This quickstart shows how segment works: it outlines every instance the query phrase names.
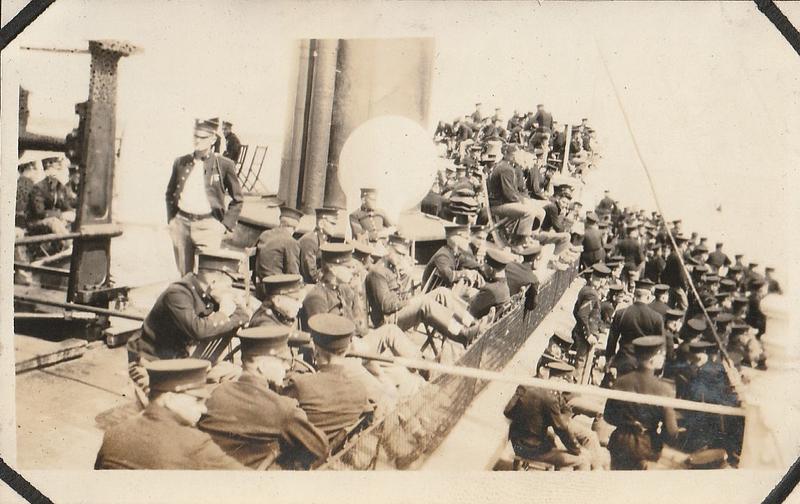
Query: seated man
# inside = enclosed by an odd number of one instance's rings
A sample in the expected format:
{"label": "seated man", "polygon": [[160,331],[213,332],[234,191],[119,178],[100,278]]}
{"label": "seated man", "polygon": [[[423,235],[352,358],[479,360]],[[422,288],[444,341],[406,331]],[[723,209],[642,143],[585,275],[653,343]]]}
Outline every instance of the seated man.
{"label": "seated man", "polygon": [[141,415],[137,415],[114,426],[105,432],[95,463],[94,469],[167,469],[190,470],[194,469],[229,470],[242,470],[248,468],[222,451],[209,435],[194,427],[206,409],[205,403],[209,392],[205,389],[206,375],[209,365],[208,361],[197,359],[173,359],[175,360],[147,362],[146,369],[150,383],[149,403]]}
{"label": "seated man", "polygon": [[30,209],[29,203],[31,194],[36,183],[37,173],[37,166],[35,161],[32,161],[18,165],[18,172],[16,196],[15,219],[15,227],[23,230],[27,228],[30,219],[29,215]]}
{"label": "seated man", "polygon": [[336,228],[338,217],[338,210],[334,208],[321,207],[315,209],[316,224],[314,229],[305,234],[297,241],[300,248],[300,272],[306,284],[312,284],[317,282],[319,278],[319,268],[320,246],[327,241]]}
{"label": "seated man", "polygon": [[468,308],[470,314],[477,319],[483,318],[494,308],[499,308],[509,302],[511,298],[507,282],[505,269],[512,258],[510,254],[501,250],[489,249],[486,254],[486,260],[483,267],[483,274],[486,280],[486,284],[478,290],[476,294],[470,297]]}
{"label": "seated man", "polygon": [[293,236],[297,226],[303,214],[298,210],[283,205],[280,209],[280,223],[278,227],[263,232],[258,239],[255,269],[256,288],[259,299],[263,298],[263,289],[261,285],[261,280],[270,275],[285,274],[300,274],[300,246]]}
{"label": "seated man", "polygon": [[563,329],[558,327],[550,338],[546,347],[540,358],[537,368],[537,374],[547,363],[560,361],[568,363],[570,359],[569,352],[573,345],[574,341],[569,331]]}
{"label": "seated man", "polygon": [[498,219],[509,217],[518,220],[514,236],[508,237],[513,250],[524,248],[530,244],[533,225],[536,218],[543,219],[541,209],[531,203],[529,199],[523,194],[524,184],[509,158],[511,154],[507,152],[503,160],[495,165],[488,179],[487,186],[489,203],[493,215]]}
{"label": "seated man", "polygon": [[436,272],[438,285],[450,288],[455,284],[463,280],[477,287],[482,286],[483,280],[479,273],[472,269],[466,269],[465,264],[474,261],[471,252],[469,227],[464,225],[451,225],[445,227],[446,244],[436,251],[427,264],[423,272],[422,280],[423,286],[427,283],[431,275]]}
{"label": "seated man", "polygon": [[527,289],[525,299],[525,308],[530,311],[534,309],[540,282],[534,272],[537,267],[536,263],[542,248],[536,241],[532,245],[520,251],[522,258],[522,262],[511,261],[506,268],[506,274],[509,291],[512,296]]}
{"label": "seated man", "polygon": [[250,318],[246,302],[233,293],[232,280],[238,272],[242,255],[232,250],[206,250],[199,257],[198,273],[189,273],[177,282],[170,284],[157,300],[146,317],[141,329],[129,339],[127,344],[130,374],[140,398],[147,389],[147,376],[143,371],[143,364],[153,360],[183,358],[191,356],[197,344],[234,332],[247,323]]}
{"label": "seated man", "polygon": [[294,399],[282,396],[277,393],[282,387],[287,365],[292,358],[287,343],[290,331],[289,327],[278,325],[241,329],[237,334],[240,340],[243,372],[237,381],[225,382],[216,387],[206,405],[207,410],[200,420],[198,426],[201,430],[208,433],[222,450],[243,464],[254,469],[262,469],[275,461],[280,468],[308,468],[314,461],[324,458],[328,452],[327,436],[310,423],[305,413]]}
{"label": "seated man", "polygon": [[348,364],[345,356],[356,328],[351,321],[343,317],[328,313],[312,316],[308,322],[314,346],[314,355],[318,372],[294,376],[284,390],[284,394],[297,400],[300,406],[306,413],[309,420],[332,440],[340,431],[352,427],[364,414],[372,412],[374,408],[370,403],[368,390],[362,380],[365,372],[360,374],[355,367]]}
{"label": "seated man", "polygon": [[[511,420],[509,431],[509,437],[516,455],[521,458],[555,465],[558,470],[573,469],[586,470],[590,468],[589,457],[583,451],[570,427],[569,408],[562,393],[534,387],[519,386],[504,410],[504,415]],[[575,369],[566,363],[558,362],[549,362],[547,368],[551,377],[572,373]],[[548,431],[550,426],[566,448],[559,449]]]}
{"label": "seated man", "polygon": [[551,244],[555,244],[554,254],[559,256],[563,252],[569,249],[570,241],[570,225],[567,217],[570,207],[570,203],[572,199],[571,186],[567,184],[555,185],[553,198],[543,206],[543,216],[541,220],[541,224],[537,231],[532,234],[533,238],[539,241],[541,245]]}
{"label": "seated man", "polygon": [[376,196],[377,190],[373,188],[361,188],[361,199],[362,203],[361,207],[350,214],[350,223],[354,239],[372,242],[376,242],[380,239],[385,238],[394,232],[394,226],[384,211],[377,207]]}
{"label": "seated man", "polygon": [[455,296],[448,288],[440,287],[428,293],[415,296],[410,299],[402,299],[397,279],[396,266],[401,257],[407,257],[408,247],[397,242],[389,247],[383,262],[373,265],[366,277],[366,294],[370,311],[370,316],[375,327],[380,327],[387,323],[395,324],[404,331],[414,328],[422,322],[433,327],[443,335],[466,346],[478,335],[481,328],[467,310],[466,304]]}
{"label": "seated man", "polygon": [[60,157],[56,157],[42,159],[45,178],[34,185],[30,194],[28,217],[28,228],[35,234],[46,234],[50,233],[63,234],[68,233],[71,224],[75,217],[74,210],[70,205],[70,199],[66,187],[67,175]]}
{"label": "seated man", "polygon": [[[662,407],[609,399],[605,405],[604,419],[616,428],[609,438],[608,447],[611,457],[611,470],[639,470],[646,469],[649,462],[656,462],[660,455],[664,440],[675,440],[679,432],[675,412],[672,408]],[[635,370],[616,379],[612,389],[674,398],[674,392],[670,386],[656,377],[655,372],[664,366],[664,339],[662,335],[637,337],[633,342],[637,366]]]}

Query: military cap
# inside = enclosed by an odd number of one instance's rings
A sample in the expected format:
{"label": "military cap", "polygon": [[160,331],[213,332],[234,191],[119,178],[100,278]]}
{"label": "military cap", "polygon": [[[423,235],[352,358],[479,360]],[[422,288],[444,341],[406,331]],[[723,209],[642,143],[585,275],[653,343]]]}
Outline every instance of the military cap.
{"label": "military cap", "polygon": [[321,258],[323,262],[337,264],[343,264],[349,262],[352,258],[353,247],[349,244],[339,243],[325,243],[320,246]]}
{"label": "military cap", "polygon": [[554,331],[553,336],[559,343],[561,345],[571,345],[575,342],[569,331],[563,328],[559,327]]}
{"label": "military cap", "polygon": [[530,245],[521,250],[519,254],[523,257],[524,260],[529,260],[538,256],[541,252],[542,248],[541,244],[537,241],[533,241]]}
{"label": "military cap", "polygon": [[734,305],[741,305],[748,304],[749,300],[746,297],[742,296],[735,295],[732,299],[733,306]]}
{"label": "military cap", "polygon": [[637,338],[632,341],[636,355],[642,357],[649,357],[655,354],[665,346],[665,340],[664,336],[648,335],[650,336],[642,336]]}
{"label": "military cap", "polygon": [[575,368],[571,365],[562,361],[555,361],[551,362],[547,362],[546,366],[550,372],[551,376],[575,372],[574,371]]}
{"label": "military cap", "polygon": [[28,161],[30,162],[23,163],[18,165],[18,173],[23,173],[28,170],[31,169],[35,169],[36,167],[36,162],[34,161]]}
{"label": "military cap", "polygon": [[357,259],[362,259],[371,255],[372,251],[372,247],[368,244],[364,243],[360,241],[355,241],[351,244],[353,244],[353,254]]}
{"label": "military cap", "polygon": [[240,329],[237,334],[238,339],[239,337],[243,357],[250,356],[276,356],[288,353],[288,340],[291,329],[291,327],[283,325],[267,325]]}
{"label": "military cap", "polygon": [[386,255],[386,251],[382,244],[381,245],[379,242],[371,246],[370,256],[376,259],[380,259]]}
{"label": "military cap", "polygon": [[686,322],[686,326],[690,329],[696,333],[702,333],[707,329],[707,325],[704,319],[696,317],[691,319]]}
{"label": "military cap", "polygon": [[748,268],[752,269],[758,266],[758,263],[756,262],[749,262],[748,264]]}
{"label": "military cap", "polygon": [[755,288],[759,288],[765,285],[767,281],[763,278],[757,277],[759,278],[755,278],[750,282],[750,286]]}
{"label": "military cap", "polygon": [[197,131],[202,131],[210,133],[215,133],[219,128],[219,118],[203,119],[196,119],[195,122],[194,129]]}
{"label": "military cap", "polygon": [[167,392],[182,393],[208,398],[210,394],[205,386],[207,372],[210,367],[210,362],[202,359],[186,358],[179,359],[169,359],[149,361],[144,364],[145,369],[148,373],[150,394]]}
{"label": "military cap", "polygon": [[330,217],[337,218],[338,216],[339,210],[335,208],[331,207],[319,207],[315,209],[315,214],[317,218],[326,217]]}
{"label": "military cap", "polygon": [[587,213],[585,221],[591,223],[596,223],[598,222],[598,218],[595,212],[591,211]]}
{"label": "military cap", "polygon": [[377,189],[375,188],[369,187],[365,187],[360,189],[361,195],[362,197],[368,195],[377,193]]}
{"label": "military cap", "polygon": [[345,243],[345,234],[343,230],[339,229],[334,229],[328,237],[329,243],[334,243],[341,244]]}
{"label": "military cap", "polygon": [[396,234],[390,236],[388,242],[391,247],[399,253],[403,255],[408,255],[411,242],[406,238]]}
{"label": "military cap", "polygon": [[283,220],[290,221],[294,223],[298,223],[303,216],[303,212],[294,208],[285,205],[280,207],[280,219]]}
{"label": "military cap", "polygon": [[726,278],[722,278],[719,283],[720,283],[720,288],[721,292],[732,292],[736,290],[736,282],[730,279]]}
{"label": "military cap", "polygon": [[496,269],[504,269],[508,263],[512,261],[512,256],[508,253],[502,250],[494,249],[488,249],[486,253],[486,260],[489,265]]}
{"label": "military cap", "polygon": [[607,277],[612,273],[608,266],[602,263],[595,263],[592,267],[593,274],[603,277]]}
{"label": "military cap", "polygon": [[465,225],[445,225],[445,234],[447,237],[456,236],[460,236],[468,238],[470,234],[470,230],[469,226]]}
{"label": "military cap", "polygon": [[765,267],[765,272],[767,273],[771,273],[775,271],[775,268],[773,267]]}
{"label": "military cap", "polygon": [[218,271],[226,274],[236,280],[240,275],[240,264],[244,257],[242,253],[233,250],[219,248],[221,249],[204,249],[198,255],[198,270],[205,270]]}
{"label": "military cap", "polygon": [[347,318],[329,313],[313,315],[308,321],[308,324],[314,344],[326,350],[337,352],[345,350],[349,347],[352,336],[355,331],[355,324]]}
{"label": "military cap", "polygon": [[731,336],[741,334],[748,331],[751,327],[748,324],[737,321],[733,322],[730,327],[730,331]]}
{"label": "military cap", "polygon": [[694,340],[689,343],[689,348],[692,353],[700,353],[712,350],[712,349],[716,348],[716,344],[712,342],[703,340]]}
{"label": "military cap", "polygon": [[677,220],[673,220],[672,223],[676,225],[682,223],[682,220],[680,219],[675,219]]}
{"label": "military cap", "polygon": [[608,289],[611,291],[617,292],[621,292],[624,290],[624,286],[620,283],[609,284]]}
{"label": "military cap", "polygon": [[279,295],[296,293],[302,290],[303,286],[302,276],[298,274],[277,274],[273,275],[269,275],[262,280],[267,295]]}
{"label": "military cap", "polygon": [[[712,319],[717,316],[721,312],[721,308],[718,306],[710,306],[705,309],[708,314]],[[705,303],[703,304],[709,304],[707,303],[703,302]]]}
{"label": "military cap", "polygon": [[669,286],[665,284],[656,284],[653,288],[655,292],[665,292],[669,291]]}
{"label": "military cap", "polygon": [[54,156],[50,157],[44,158],[41,161],[44,170],[46,170],[52,166],[54,166],[60,163],[62,158],[58,156]]}
{"label": "military cap", "polygon": [[699,265],[695,265],[692,269],[692,275],[696,274],[696,275],[700,276],[710,271],[710,268],[705,264],[697,264]]}
{"label": "military cap", "polygon": [[702,280],[708,283],[717,283],[721,280],[719,276],[714,274],[709,274],[711,275],[704,275]]}
{"label": "military cap", "polygon": [[728,268],[728,274],[740,272],[744,269],[739,265],[735,264]]}
{"label": "military cap", "polygon": [[716,248],[722,248],[723,246],[723,242],[716,242],[715,244]]}
{"label": "military cap", "polygon": [[668,309],[665,314],[666,318],[669,319],[682,319],[685,313],[684,310],[676,309]]}
{"label": "military cap", "polygon": [[637,280],[635,283],[635,288],[637,289],[652,290],[655,284],[648,278],[642,278],[644,279]]}
{"label": "military cap", "polygon": [[693,239],[698,237],[698,233],[696,232],[692,232],[691,234],[691,238]]}
{"label": "military cap", "polygon": [[477,107],[481,106],[483,104],[480,102],[476,102],[475,105]]}
{"label": "military cap", "polygon": [[708,253],[709,251],[707,247],[703,245],[697,245],[691,252],[692,255],[698,255],[702,253]]}
{"label": "military cap", "polygon": [[717,315],[714,319],[715,323],[720,324],[724,324],[731,323],[734,319],[735,317],[730,313],[726,312],[722,312]]}
{"label": "military cap", "polygon": [[234,125],[230,122],[228,121],[224,121],[223,120],[222,125],[227,127],[231,127]]}
{"label": "military cap", "polygon": [[744,257],[744,255],[740,253],[739,254],[735,254],[734,257],[735,259],[739,259]]}
{"label": "military cap", "polygon": [[684,235],[676,234],[672,236],[673,237],[676,243],[681,244],[679,243],[684,243],[688,241],[688,237],[687,239]]}

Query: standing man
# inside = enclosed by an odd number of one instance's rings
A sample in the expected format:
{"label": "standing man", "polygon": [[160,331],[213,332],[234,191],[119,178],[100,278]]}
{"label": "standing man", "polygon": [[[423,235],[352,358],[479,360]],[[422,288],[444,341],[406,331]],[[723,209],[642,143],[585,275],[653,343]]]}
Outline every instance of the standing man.
{"label": "standing man", "polygon": [[651,336],[658,335],[663,345],[664,326],[663,317],[647,305],[653,300],[649,289],[637,287],[634,292],[634,303],[626,308],[617,312],[612,320],[605,354],[609,360],[607,366],[616,368],[618,377],[623,375],[636,368],[635,347],[632,342],[642,336]]}
{"label": "standing man", "polygon": [[198,425],[201,430],[208,433],[223,451],[250,468],[263,470],[274,462],[282,469],[307,468],[314,462],[325,457],[328,451],[327,437],[309,421],[306,414],[299,406],[296,400],[277,394],[283,384],[287,364],[292,358],[287,344],[290,331],[289,327],[272,325],[241,330],[237,335],[240,339],[243,372],[237,381],[227,381],[216,387],[207,403],[207,411],[201,418]]}
{"label": "standing man", "polygon": [[[218,248],[224,236],[232,232],[236,226],[243,204],[243,196],[233,161],[215,154],[212,150],[217,135],[218,123],[208,120],[196,120],[194,132],[194,152],[177,158],[173,164],[171,177],[166,190],[167,217],[178,269],[182,277],[195,269],[195,252],[210,248]],[[226,194],[232,199],[226,209],[224,205]]]}
{"label": "standing man", "polygon": [[[672,408],[654,406],[609,399],[605,404],[604,419],[610,424],[616,427],[609,438],[608,447],[611,457],[611,470],[642,470],[647,468],[647,462],[654,462],[658,460],[662,449],[664,438],[669,441],[675,439],[679,432],[675,413]],[[637,365],[634,371],[617,379],[612,389],[616,390],[668,397],[675,397],[674,393],[670,386],[655,377],[655,371],[664,367],[664,336],[642,336],[632,342]]]}
{"label": "standing man", "polygon": [[573,310],[573,316],[576,322],[572,334],[575,341],[576,361],[579,377],[583,374],[586,359],[590,349],[599,340],[600,332],[601,310],[601,302],[602,298],[600,292],[612,272],[604,263],[598,263],[592,266],[591,275],[587,284],[579,292]]}
{"label": "standing man", "polygon": [[768,285],[768,293],[784,294],[779,283],[773,276],[774,272],[774,267],[765,267],[765,279]]}
{"label": "standing man", "polygon": [[385,238],[394,231],[393,224],[382,209],[377,208],[377,190],[373,188],[361,188],[361,207],[350,214],[350,221],[353,237],[356,240],[368,241],[374,243],[380,239]]}
{"label": "standing man", "polygon": [[147,364],[146,369],[150,385],[149,402],[143,413],[114,426],[105,432],[95,463],[94,469],[112,469],[241,470],[248,469],[236,460],[224,453],[209,435],[195,428],[202,414],[206,412],[205,400],[209,397],[205,384],[209,361],[197,359],[177,359],[168,361],[156,361]]}
{"label": "standing man", "polygon": [[582,269],[590,267],[599,262],[603,262],[605,258],[605,251],[603,245],[603,239],[602,234],[597,225],[598,221],[597,215],[593,212],[589,212],[586,216],[585,222],[586,224],[583,237],[582,248],[580,259],[580,265]]}
{"label": "standing man", "polygon": [[256,285],[258,297],[263,297],[263,291],[261,287],[261,281],[268,276],[282,274],[300,274],[300,246],[293,236],[303,214],[298,210],[283,205],[280,209],[280,222],[278,227],[262,233],[258,240],[255,270]]}
{"label": "standing man", "polygon": [[319,270],[320,248],[321,244],[326,243],[333,232],[338,218],[338,209],[325,207],[315,209],[316,224],[314,229],[301,237],[298,242],[300,249],[300,272],[306,284],[313,284],[317,282],[320,274]]}
{"label": "standing man", "polygon": [[223,120],[222,127],[222,133],[225,139],[225,149],[222,155],[236,163],[238,162],[240,153],[242,147],[241,143],[236,134],[232,132],[232,123]]}
{"label": "standing man", "polygon": [[471,120],[473,124],[478,125],[483,121],[482,110],[481,112],[482,103],[478,102],[475,105],[475,110],[470,117],[468,116]]}
{"label": "standing man", "polygon": [[537,111],[532,120],[541,128],[547,128],[548,132],[553,130],[553,119],[552,114],[545,110],[544,104],[537,104]]}

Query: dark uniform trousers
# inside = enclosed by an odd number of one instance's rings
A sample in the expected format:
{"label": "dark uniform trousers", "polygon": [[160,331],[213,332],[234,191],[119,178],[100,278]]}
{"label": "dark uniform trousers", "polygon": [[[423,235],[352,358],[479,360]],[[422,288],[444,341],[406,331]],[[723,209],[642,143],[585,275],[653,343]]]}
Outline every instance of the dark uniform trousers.
{"label": "dark uniform trousers", "polygon": [[[608,447],[611,457],[611,470],[638,470],[645,469],[648,461],[658,460],[663,444],[662,437],[658,432],[659,424],[663,424],[662,429],[672,437],[678,432],[674,409],[609,399],[606,403],[604,414],[604,420],[617,427],[609,438]],[[670,386],[657,378],[648,370],[635,370],[617,379],[612,389],[674,398],[674,393]]]}
{"label": "dark uniform trousers", "polygon": [[327,365],[320,367],[317,373],[301,375],[294,377],[283,391],[286,396],[296,399],[301,407],[306,413],[309,420],[318,428],[325,432],[330,441],[338,432],[354,425],[364,413],[371,412],[373,408],[370,404],[368,392],[365,386],[358,380],[353,377],[343,365]]}
{"label": "dark uniform trousers", "polygon": [[212,439],[208,434],[186,424],[176,415],[164,407],[151,403],[142,414],[114,426],[106,431],[95,464],[95,469],[114,469],[195,470],[199,469],[220,470],[243,470],[248,468],[235,459],[227,455]]}
{"label": "dark uniform trousers", "polygon": [[248,467],[256,469],[267,457],[277,456],[278,465],[283,468],[307,468],[315,461],[326,456],[328,449],[327,436],[309,422],[305,412],[300,408],[296,400],[278,394],[268,389],[265,380],[245,371],[237,381],[221,383],[214,391],[206,404],[208,411],[200,420],[198,427],[209,434],[216,443],[226,453]]}

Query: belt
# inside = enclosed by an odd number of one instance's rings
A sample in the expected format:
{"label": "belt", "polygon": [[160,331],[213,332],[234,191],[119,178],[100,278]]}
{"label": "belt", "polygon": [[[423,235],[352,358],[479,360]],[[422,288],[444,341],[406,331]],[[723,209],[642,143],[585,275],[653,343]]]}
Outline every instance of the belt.
{"label": "belt", "polygon": [[213,217],[212,213],[200,214],[195,214],[191,213],[178,209],[177,214],[191,221],[197,221]]}

